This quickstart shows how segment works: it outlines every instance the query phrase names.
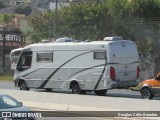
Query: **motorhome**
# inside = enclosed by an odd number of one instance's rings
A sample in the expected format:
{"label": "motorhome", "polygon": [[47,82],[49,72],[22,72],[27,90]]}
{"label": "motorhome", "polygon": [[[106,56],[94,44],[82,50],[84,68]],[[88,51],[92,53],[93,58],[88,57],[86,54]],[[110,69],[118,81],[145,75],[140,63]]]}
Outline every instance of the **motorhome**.
{"label": "motorhome", "polygon": [[138,79],[140,74],[139,61],[139,57],[137,48],[136,43],[130,40],[125,40],[121,37],[106,37],[103,41],[71,42],[65,42],[65,40],[53,43],[42,43],[32,44],[24,47],[21,54],[15,70],[14,81],[16,87],[20,87],[21,90],[29,90],[30,88],[51,90],[54,89],[67,90],[71,89],[73,94],[79,94],[83,93],[84,94],[88,91],[94,91],[98,95],[104,95],[107,91],[109,89],[124,88],[133,87],[138,85]]}
{"label": "motorhome", "polygon": [[23,49],[24,48],[16,48],[18,49],[13,49],[10,54],[11,68],[11,70],[15,70],[16,66],[17,63],[21,52]]}

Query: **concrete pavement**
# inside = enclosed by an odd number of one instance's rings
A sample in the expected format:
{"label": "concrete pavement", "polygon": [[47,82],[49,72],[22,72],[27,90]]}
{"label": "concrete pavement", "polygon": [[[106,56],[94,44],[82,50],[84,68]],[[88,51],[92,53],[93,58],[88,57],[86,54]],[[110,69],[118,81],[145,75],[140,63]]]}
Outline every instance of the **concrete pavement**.
{"label": "concrete pavement", "polygon": [[[75,112],[76,111],[103,111],[101,112],[110,111],[117,111],[126,113],[130,111],[136,112],[137,111],[159,111],[159,107],[158,106],[160,105],[159,100],[147,100],[141,99],[125,98],[115,97],[101,96],[81,95],[68,94],[48,92],[44,92],[26,91],[14,90],[0,89],[0,93],[2,93],[10,95],[15,98],[21,102],[23,102],[24,105],[29,107],[34,110],[39,111],[71,111]],[[114,116],[114,118],[112,119],[118,120],[116,119],[120,120],[125,118],[127,120],[148,120],[152,119],[156,120],[160,119],[159,117],[133,117],[122,117]]]}
{"label": "concrete pavement", "polygon": [[24,105],[37,110],[52,111],[122,111],[119,109],[113,109],[107,108],[109,109],[105,108],[91,107],[87,106],[73,105],[63,104],[47,103],[34,101],[30,101],[20,100],[22,101]]}

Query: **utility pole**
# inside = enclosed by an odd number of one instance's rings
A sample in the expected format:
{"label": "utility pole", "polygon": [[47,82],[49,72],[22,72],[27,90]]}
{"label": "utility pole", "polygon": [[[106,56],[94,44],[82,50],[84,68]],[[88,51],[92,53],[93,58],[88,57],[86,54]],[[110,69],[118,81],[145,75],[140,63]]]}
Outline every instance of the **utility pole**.
{"label": "utility pole", "polygon": [[[55,3],[56,7],[55,5],[56,14],[57,14],[58,6],[58,0],[56,0],[56,5]],[[57,17],[57,16],[56,15],[56,17]]]}
{"label": "utility pole", "polygon": [[58,5],[58,0],[56,0],[55,9],[55,15],[56,13],[55,22],[55,28],[54,33],[55,31],[54,37],[56,41],[57,38],[56,34],[57,32],[57,17]]}
{"label": "utility pole", "polygon": [[2,34],[3,38],[3,44],[2,55],[3,53],[2,57],[3,55],[2,60],[2,64],[3,76],[5,73],[5,47],[6,39],[5,36],[6,32],[5,28],[6,30],[5,26],[3,26],[3,30]]}

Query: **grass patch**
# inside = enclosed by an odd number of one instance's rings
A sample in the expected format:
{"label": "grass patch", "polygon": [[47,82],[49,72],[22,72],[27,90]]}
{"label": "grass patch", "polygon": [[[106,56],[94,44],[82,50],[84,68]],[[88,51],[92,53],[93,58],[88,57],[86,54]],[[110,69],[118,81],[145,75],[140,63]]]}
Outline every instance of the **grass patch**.
{"label": "grass patch", "polygon": [[0,75],[0,81],[13,81],[13,75]]}
{"label": "grass patch", "polygon": [[141,82],[140,81],[139,85],[138,85],[135,87],[131,87],[130,89],[134,91],[139,91],[141,86]]}

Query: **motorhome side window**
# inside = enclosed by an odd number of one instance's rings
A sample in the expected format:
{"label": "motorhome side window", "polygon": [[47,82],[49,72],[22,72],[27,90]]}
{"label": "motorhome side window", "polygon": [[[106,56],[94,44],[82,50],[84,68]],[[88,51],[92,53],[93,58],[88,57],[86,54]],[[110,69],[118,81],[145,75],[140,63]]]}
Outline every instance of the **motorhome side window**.
{"label": "motorhome side window", "polygon": [[95,60],[105,60],[106,58],[106,52],[104,51],[95,51],[93,56]]}
{"label": "motorhome side window", "polygon": [[17,69],[18,71],[22,71],[30,68],[31,67],[32,57],[32,52],[30,51],[26,51],[22,53],[19,60],[17,65]]}
{"label": "motorhome side window", "polygon": [[37,52],[37,62],[52,62],[53,60],[53,52]]}

